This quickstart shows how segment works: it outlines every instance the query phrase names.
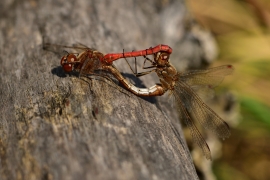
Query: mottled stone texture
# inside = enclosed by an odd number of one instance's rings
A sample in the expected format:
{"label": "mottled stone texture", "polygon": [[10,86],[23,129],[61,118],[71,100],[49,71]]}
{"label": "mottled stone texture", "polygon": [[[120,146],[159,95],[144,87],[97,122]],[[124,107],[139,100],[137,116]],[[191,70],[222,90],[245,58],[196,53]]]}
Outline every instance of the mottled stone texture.
{"label": "mottled stone texture", "polygon": [[[44,179],[148,179],[184,179],[189,180],[198,178],[196,173],[180,127],[178,116],[171,100],[167,94],[163,97],[141,98],[134,95],[119,86],[98,77],[91,79],[81,79],[75,76],[66,76],[59,66],[61,52],[57,53],[42,50],[42,36],[47,42],[68,45],[78,42],[97,49],[104,53],[128,51],[143,49],[160,44],[169,44],[174,50],[172,60],[175,65],[179,65],[183,68],[192,67],[200,67],[211,60],[201,47],[202,43],[186,24],[190,23],[186,11],[185,3],[178,0],[151,0],[147,1],[117,0],[78,0],[74,1],[58,0],[1,0],[0,5],[0,102],[0,179],[25,179],[29,180]],[[139,80],[130,74],[130,70],[123,60],[115,64],[125,75],[140,87],[151,86],[158,82],[154,75],[147,75]]]}

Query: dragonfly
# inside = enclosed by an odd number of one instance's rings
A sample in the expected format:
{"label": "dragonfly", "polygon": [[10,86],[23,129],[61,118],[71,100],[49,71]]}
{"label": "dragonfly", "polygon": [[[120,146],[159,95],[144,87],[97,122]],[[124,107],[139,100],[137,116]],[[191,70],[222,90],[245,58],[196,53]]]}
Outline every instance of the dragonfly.
{"label": "dragonfly", "polygon": [[[173,49],[166,45],[159,45],[145,50],[134,52],[119,53],[113,54],[108,54],[104,56],[104,61],[111,62],[121,58],[141,56],[144,56],[146,61],[150,61],[151,66],[147,67],[143,67],[144,69],[153,68],[153,69],[145,73],[135,73],[135,75],[139,76],[153,72],[155,72],[159,78],[160,83],[153,86],[147,89],[134,87],[135,94],[139,96],[160,96],[169,91],[170,95],[172,95],[176,103],[177,110],[178,110],[187,126],[190,130],[193,141],[200,147],[204,155],[208,159],[212,159],[210,149],[207,143],[197,127],[195,121],[197,121],[206,129],[211,131],[219,137],[223,139],[230,137],[230,129],[227,123],[207,105],[203,101],[196,92],[212,94],[214,88],[218,86],[223,80],[225,76],[232,74],[234,70],[233,65],[225,65],[203,70],[195,70],[183,72],[178,72],[169,60]],[[153,55],[153,60],[145,57],[148,53]]]}
{"label": "dragonfly", "polygon": [[[204,127],[204,128],[213,132],[219,137],[224,139],[230,137],[230,130],[228,124],[209,107],[202,100],[196,92],[212,93],[213,89],[219,85],[223,80],[225,76],[232,74],[234,69],[232,65],[225,65],[203,70],[195,70],[183,72],[178,72],[170,62],[170,55],[172,52],[172,48],[167,45],[159,45],[143,50],[129,52],[104,54],[94,49],[86,47],[74,47],[82,51],[79,53],[68,53],[62,57],[60,63],[65,72],[77,71],[81,74],[95,74],[94,70],[104,70],[109,72],[128,90],[138,96],[160,96],[164,94],[168,91],[170,95],[172,95],[175,101],[177,110],[178,110],[187,126],[190,130],[193,141],[198,145],[207,159],[211,159],[211,152],[207,143],[197,127],[196,121]],[[157,74],[160,82],[148,88],[141,88],[137,87],[125,79],[117,68],[113,64],[113,62],[119,59],[131,57],[137,57],[142,55],[145,59],[143,69],[150,69],[150,70],[142,73],[132,72],[137,76],[142,76],[153,72]],[[150,66],[146,67],[145,66],[146,61],[150,62]],[[152,55],[153,59],[148,58],[147,55]],[[63,46],[67,48],[75,48],[73,47]]]}

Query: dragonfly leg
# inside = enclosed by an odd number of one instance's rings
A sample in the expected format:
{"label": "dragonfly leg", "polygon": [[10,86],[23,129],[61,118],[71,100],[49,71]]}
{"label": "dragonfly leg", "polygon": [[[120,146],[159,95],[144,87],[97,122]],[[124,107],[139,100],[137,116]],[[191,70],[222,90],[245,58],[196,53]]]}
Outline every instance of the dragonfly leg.
{"label": "dragonfly leg", "polygon": [[[138,74],[137,69],[137,61],[136,57],[134,57],[135,59],[135,71],[133,70],[130,64],[126,58],[125,56],[124,58],[125,60],[131,70],[133,74],[137,77],[143,76],[155,71],[155,69],[149,71],[143,72],[139,72]],[[142,69],[154,68],[156,66],[153,66],[145,67],[145,62],[148,61],[149,61],[153,64],[154,62],[150,59],[144,55],[145,61],[144,59],[144,63]],[[124,55],[124,49],[123,51],[123,57]]]}
{"label": "dragonfly leg", "polygon": [[[84,77],[88,79],[93,79],[97,80],[102,81],[109,84],[111,86],[115,88],[121,92],[125,94],[130,97],[130,95],[122,88],[117,85],[116,82],[113,81],[108,75],[102,74],[93,73],[89,73],[86,75],[81,75],[80,79],[83,79],[83,82],[84,81],[88,83],[90,87],[90,85],[89,82],[85,80],[82,77]],[[96,76],[100,77],[103,79],[93,78]]]}

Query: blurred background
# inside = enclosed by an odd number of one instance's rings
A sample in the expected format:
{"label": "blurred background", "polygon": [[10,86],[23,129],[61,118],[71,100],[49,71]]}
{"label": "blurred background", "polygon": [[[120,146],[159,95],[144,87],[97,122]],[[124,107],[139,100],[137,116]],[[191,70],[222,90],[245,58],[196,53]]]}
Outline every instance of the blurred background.
{"label": "blurred background", "polygon": [[240,110],[241,114],[238,125],[232,129],[232,134],[230,138],[222,142],[223,146],[223,152],[222,157],[213,163],[214,173],[218,180],[226,180],[230,179],[245,180],[270,180],[270,83],[270,0],[264,0],[186,0],[188,8],[196,21],[206,29],[210,30],[215,37],[219,48],[219,55],[213,66],[217,66],[223,64],[232,64],[235,68],[234,76],[227,77],[223,85],[233,90],[240,103]]}
{"label": "blurred background", "polygon": [[[58,78],[51,73],[51,68],[59,66],[59,60],[54,56],[45,56],[37,45],[42,43],[42,36],[51,37],[47,42],[71,45],[72,41],[96,47],[104,52],[121,52],[123,48],[128,51],[150,47],[162,42],[171,46],[174,50],[170,60],[176,59],[175,65],[179,64],[179,70],[188,68],[193,69],[201,68],[201,49],[193,46],[197,41],[190,45],[191,38],[196,39],[198,32],[196,28],[191,29],[192,33],[182,27],[185,9],[179,0],[162,0],[145,2],[141,1],[119,1],[112,3],[82,0],[74,1],[63,1],[8,0],[0,2],[1,16],[0,26],[3,34],[0,30],[1,76],[1,83],[4,78],[16,85],[20,86],[21,76],[26,79],[39,70],[39,76],[47,80]],[[222,152],[217,160],[213,161],[214,174],[218,180],[270,180],[270,174],[270,56],[270,0],[186,0],[190,14],[206,31],[210,31],[214,36],[219,49],[219,57],[214,63],[208,62],[212,67],[231,63],[235,68],[234,74],[225,78],[218,91],[231,91],[232,95],[225,93],[225,99],[231,99],[232,104],[239,102],[240,116],[235,117],[239,122],[229,122],[232,134],[229,138],[221,142]],[[216,100],[212,108],[221,116],[226,107],[220,98]],[[49,177],[47,165],[45,161],[45,170],[36,168],[32,171],[40,171]],[[29,142],[29,146],[24,147],[26,152],[38,148]],[[224,105],[223,111],[216,108],[218,103]],[[209,143],[212,154],[217,146]],[[17,141],[28,141],[27,135]],[[26,166],[33,161],[25,161]],[[28,169],[20,165],[23,171]],[[209,59],[214,59],[214,52]],[[19,101],[18,105],[26,106]],[[11,79],[11,74],[16,80]],[[164,96],[164,101],[169,100]],[[43,130],[33,129],[38,132]],[[10,61],[2,61],[6,58]],[[22,135],[25,131],[19,131]],[[20,135],[15,134],[16,139]],[[11,147],[15,151],[12,142]],[[14,157],[21,159],[19,155]],[[200,167],[206,167],[205,163]],[[8,166],[13,170],[14,166]],[[52,84],[49,88],[56,86]],[[193,154],[196,161],[197,156]],[[206,160],[208,164],[213,163]],[[206,42],[211,42],[207,38]],[[201,44],[201,40],[196,44]],[[48,123],[48,128],[52,127]],[[199,61],[190,61],[196,59]],[[201,158],[205,159],[201,154]]]}

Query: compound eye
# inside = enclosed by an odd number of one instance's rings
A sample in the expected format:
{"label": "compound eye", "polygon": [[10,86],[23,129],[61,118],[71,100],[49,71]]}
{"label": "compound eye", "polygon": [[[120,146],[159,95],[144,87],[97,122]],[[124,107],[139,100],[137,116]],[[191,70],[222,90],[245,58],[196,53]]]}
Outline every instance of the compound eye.
{"label": "compound eye", "polygon": [[73,65],[71,64],[65,64],[61,66],[63,67],[61,68],[63,68],[65,72],[71,72],[73,69]]}
{"label": "compound eye", "polygon": [[67,56],[66,55],[62,57],[60,62],[61,66],[62,66],[67,63]]}
{"label": "compound eye", "polygon": [[77,61],[77,57],[73,54],[69,54],[67,57],[67,62],[72,63],[75,61]]}
{"label": "compound eye", "polygon": [[63,56],[60,62],[61,65],[65,72],[71,72],[73,68],[73,64],[69,62],[71,62],[71,61],[69,57],[69,55],[65,55],[67,56]]}
{"label": "compound eye", "polygon": [[161,53],[162,60],[167,61],[168,61],[169,57],[170,56],[166,53],[162,54]]}

